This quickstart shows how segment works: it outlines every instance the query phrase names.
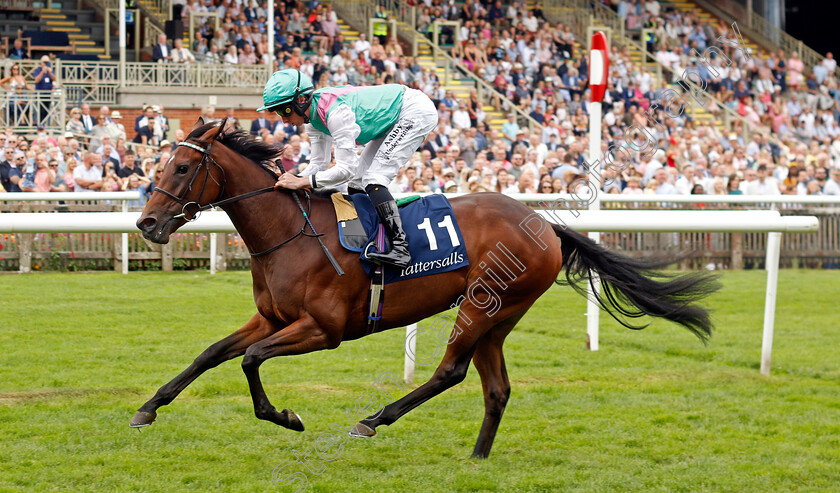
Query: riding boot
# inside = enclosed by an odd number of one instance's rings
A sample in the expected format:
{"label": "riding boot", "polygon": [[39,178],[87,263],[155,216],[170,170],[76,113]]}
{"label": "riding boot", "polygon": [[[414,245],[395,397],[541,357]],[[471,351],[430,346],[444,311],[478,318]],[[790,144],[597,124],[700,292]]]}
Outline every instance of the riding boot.
{"label": "riding boot", "polygon": [[393,265],[402,268],[406,267],[410,264],[411,259],[406,238],[406,234],[402,227],[401,220],[396,202],[393,200],[382,203],[376,206],[376,210],[387,234],[390,239],[390,250],[386,252],[376,253],[370,250],[371,244],[366,248],[367,256],[370,260]]}

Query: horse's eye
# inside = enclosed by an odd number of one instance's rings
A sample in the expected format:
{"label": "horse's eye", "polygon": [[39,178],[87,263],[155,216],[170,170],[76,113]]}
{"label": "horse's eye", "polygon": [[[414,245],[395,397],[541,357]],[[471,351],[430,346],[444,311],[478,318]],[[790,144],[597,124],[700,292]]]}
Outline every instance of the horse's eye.
{"label": "horse's eye", "polygon": [[176,170],[176,173],[179,174],[185,174],[188,172],[189,168],[187,165],[179,165]]}

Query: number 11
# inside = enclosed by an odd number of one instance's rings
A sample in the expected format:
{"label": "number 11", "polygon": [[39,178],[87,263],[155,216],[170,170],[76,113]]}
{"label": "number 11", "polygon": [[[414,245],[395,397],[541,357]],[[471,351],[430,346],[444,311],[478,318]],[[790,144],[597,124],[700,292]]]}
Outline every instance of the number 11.
{"label": "number 11", "polygon": [[[450,215],[446,215],[443,221],[437,223],[437,227],[445,228],[449,234],[450,240],[453,247],[461,246]],[[418,229],[425,231],[430,245],[430,250],[434,251],[438,249],[437,240],[433,232],[430,219],[426,217],[421,224],[417,225]]]}

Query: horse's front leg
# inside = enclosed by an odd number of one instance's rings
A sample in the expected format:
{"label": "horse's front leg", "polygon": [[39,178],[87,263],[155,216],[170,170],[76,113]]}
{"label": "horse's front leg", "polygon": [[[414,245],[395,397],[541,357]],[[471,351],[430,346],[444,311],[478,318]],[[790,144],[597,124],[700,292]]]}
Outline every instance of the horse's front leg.
{"label": "horse's front leg", "polygon": [[339,337],[331,337],[311,316],[307,315],[282,330],[248,347],[242,362],[242,368],[247,378],[257,417],[296,431],[303,431],[304,427],[300,417],[288,408],[279,413],[268,399],[265,393],[259,374],[259,367],[267,359],[278,356],[303,354],[324,349],[331,349],[337,347],[341,341]]}
{"label": "horse's front leg", "polygon": [[206,371],[217,366],[223,362],[244,354],[248,347],[278,331],[280,328],[257,313],[242,327],[227,337],[215,343],[202,352],[187,369],[157,391],[154,397],[144,404],[137,412],[130,422],[130,427],[141,427],[150,425],[156,419],[156,410],[160,407],[168,404],[173,400],[193,381]]}

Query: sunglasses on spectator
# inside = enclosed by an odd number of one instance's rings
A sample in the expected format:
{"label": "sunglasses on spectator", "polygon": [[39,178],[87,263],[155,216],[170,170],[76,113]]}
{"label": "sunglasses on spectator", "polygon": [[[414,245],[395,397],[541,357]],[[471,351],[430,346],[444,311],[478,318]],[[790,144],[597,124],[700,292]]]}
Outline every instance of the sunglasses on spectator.
{"label": "sunglasses on spectator", "polygon": [[58,165],[56,164],[51,164],[47,166],[50,166],[48,167],[54,168],[58,168]]}

